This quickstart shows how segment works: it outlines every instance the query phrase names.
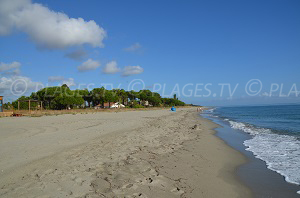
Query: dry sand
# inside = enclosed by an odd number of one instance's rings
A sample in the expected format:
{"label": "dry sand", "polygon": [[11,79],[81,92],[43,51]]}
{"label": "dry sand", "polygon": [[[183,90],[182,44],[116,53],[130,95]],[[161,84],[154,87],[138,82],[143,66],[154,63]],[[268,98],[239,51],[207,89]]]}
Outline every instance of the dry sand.
{"label": "dry sand", "polygon": [[182,197],[229,197],[251,197],[251,192],[238,181],[234,173],[236,167],[246,161],[245,157],[225,144],[222,140],[213,135],[215,124],[198,116],[195,108],[178,109],[176,113],[165,110],[107,113],[49,116],[45,116],[37,118],[24,117],[20,118],[0,118],[0,197],[131,197],[151,197],[155,198]]}

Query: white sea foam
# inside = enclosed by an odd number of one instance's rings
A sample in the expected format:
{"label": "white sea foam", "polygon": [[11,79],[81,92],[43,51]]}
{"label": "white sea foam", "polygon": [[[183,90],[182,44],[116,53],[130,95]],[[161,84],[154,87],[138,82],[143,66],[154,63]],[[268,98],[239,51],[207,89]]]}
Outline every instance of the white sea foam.
{"label": "white sea foam", "polygon": [[[229,121],[232,128],[236,129],[241,130],[252,135],[253,138],[245,141],[244,144],[247,148],[246,150],[250,151],[258,158],[266,162],[268,168],[284,176],[287,182],[296,184],[300,186],[300,142],[295,136],[284,135],[273,133],[270,129],[258,128],[239,122]],[[300,194],[300,191],[296,192]]]}
{"label": "white sea foam", "polygon": [[229,122],[232,128],[236,129],[241,130],[252,135],[256,135],[266,133],[270,133],[271,131],[270,129],[260,128],[256,128],[250,125],[246,125],[246,124],[240,122],[230,121]]}
{"label": "white sea foam", "polygon": [[207,109],[206,112],[209,113],[213,113],[216,108],[210,108],[212,109]]}

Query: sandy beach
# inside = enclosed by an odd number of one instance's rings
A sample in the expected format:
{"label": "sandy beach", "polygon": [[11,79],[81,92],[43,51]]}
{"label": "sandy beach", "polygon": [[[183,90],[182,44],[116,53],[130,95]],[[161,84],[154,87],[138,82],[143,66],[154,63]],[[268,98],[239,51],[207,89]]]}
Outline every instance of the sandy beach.
{"label": "sandy beach", "polygon": [[228,146],[220,139],[214,136],[216,124],[197,115],[196,108],[182,108],[173,113],[166,109],[160,110],[117,112],[109,112],[69,115],[47,116],[32,118],[28,117],[0,119],[0,197],[119,197],[223,197],[252,197],[251,192],[236,177],[235,171],[238,166],[246,162],[246,158],[242,154]]}

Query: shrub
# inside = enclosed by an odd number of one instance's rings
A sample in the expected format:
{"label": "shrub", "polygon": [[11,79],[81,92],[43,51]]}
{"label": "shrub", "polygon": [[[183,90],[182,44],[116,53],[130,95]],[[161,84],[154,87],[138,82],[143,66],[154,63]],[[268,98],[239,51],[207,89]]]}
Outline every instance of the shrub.
{"label": "shrub", "polygon": [[132,107],[135,108],[146,108],[144,106],[139,104],[136,104]]}

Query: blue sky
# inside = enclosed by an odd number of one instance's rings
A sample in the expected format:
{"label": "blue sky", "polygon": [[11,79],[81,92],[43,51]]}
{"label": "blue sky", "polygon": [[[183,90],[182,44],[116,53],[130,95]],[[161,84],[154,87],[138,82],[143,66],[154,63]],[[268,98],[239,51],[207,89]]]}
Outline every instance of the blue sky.
{"label": "blue sky", "polygon": [[[219,0],[205,1],[140,1],[136,0],[120,1],[79,0],[75,1],[25,0],[0,0],[0,8],[0,52],[0,93],[11,100],[17,96],[10,93],[12,85],[16,79],[24,79],[28,83],[26,95],[35,89],[37,83],[50,86],[68,82],[73,90],[94,83],[88,88],[99,87],[104,84],[111,84],[115,89],[119,86],[125,89],[138,79],[142,80],[147,89],[156,90],[166,97],[175,93],[184,101],[188,103],[210,105],[236,105],[287,103],[299,102],[298,91],[300,91],[299,73],[300,69],[300,0],[247,1],[235,0],[223,1]],[[53,17],[54,24],[40,16]],[[256,82],[251,86],[252,96],[246,90],[252,82]],[[60,19],[58,14],[64,14],[68,18]],[[231,97],[228,87],[230,86],[232,91],[236,88]],[[136,85],[133,89],[141,89],[143,85]],[[86,32],[74,36],[75,31]],[[16,18],[9,18],[10,14]],[[89,23],[93,19],[93,24]]]}

